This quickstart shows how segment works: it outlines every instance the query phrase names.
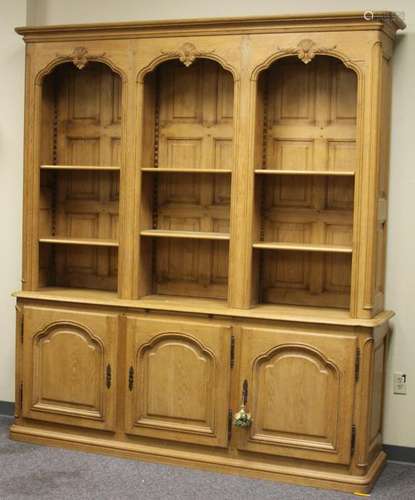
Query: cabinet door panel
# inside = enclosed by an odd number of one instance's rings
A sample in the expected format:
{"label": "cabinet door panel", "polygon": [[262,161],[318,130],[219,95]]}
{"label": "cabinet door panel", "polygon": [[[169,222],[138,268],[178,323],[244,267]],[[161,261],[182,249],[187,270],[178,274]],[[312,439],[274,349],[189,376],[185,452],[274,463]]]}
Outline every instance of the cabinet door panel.
{"label": "cabinet door panel", "polygon": [[35,307],[24,307],[24,372],[23,413],[24,417],[85,427],[110,430],[114,428],[115,418],[115,393],[117,326],[117,317],[113,315]]}
{"label": "cabinet door panel", "polygon": [[240,449],[329,462],[348,463],[351,455],[351,437],[354,385],[354,367],[356,351],[356,338],[351,336],[311,333],[292,333],[280,330],[243,328],[241,371],[241,381],[248,380],[248,411],[252,414],[253,422],[250,428],[239,430]]}
{"label": "cabinet door panel", "polygon": [[[216,446],[227,446],[227,421],[230,378],[229,367],[230,328],[213,322],[179,321],[133,317],[129,317],[127,331],[127,351],[129,374],[126,408],[127,408],[126,420],[127,432],[139,435]],[[132,369],[135,380],[131,386]]]}

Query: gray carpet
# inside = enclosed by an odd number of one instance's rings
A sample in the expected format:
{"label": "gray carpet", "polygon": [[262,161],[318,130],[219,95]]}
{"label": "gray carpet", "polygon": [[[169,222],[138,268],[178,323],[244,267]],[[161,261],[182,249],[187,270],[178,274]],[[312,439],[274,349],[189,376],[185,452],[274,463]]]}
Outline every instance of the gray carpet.
{"label": "gray carpet", "polygon": [[[228,500],[281,499],[301,500],[305,498],[310,499],[351,499],[352,495],[275,483],[270,481],[253,480],[238,477],[128,460],[13,442],[8,439],[8,427],[12,421],[9,417],[0,417],[0,499],[69,499],[73,500],[84,499],[174,499],[181,500],[224,499]],[[415,466],[399,464],[388,464],[370,497],[384,499],[415,500]]]}

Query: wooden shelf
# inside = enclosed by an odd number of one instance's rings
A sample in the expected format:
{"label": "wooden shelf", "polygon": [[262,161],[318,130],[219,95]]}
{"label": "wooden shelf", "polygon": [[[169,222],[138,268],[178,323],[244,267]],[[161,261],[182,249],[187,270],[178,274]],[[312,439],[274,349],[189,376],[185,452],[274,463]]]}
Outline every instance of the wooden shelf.
{"label": "wooden shelf", "polygon": [[105,239],[85,238],[72,238],[52,237],[47,238],[43,238],[39,239],[39,243],[63,244],[74,245],[95,246],[114,247],[118,247],[118,242],[114,240]]}
{"label": "wooden shelf", "polygon": [[352,253],[352,247],[346,246],[341,246],[321,244],[282,243],[275,242],[257,242],[253,244],[253,248],[264,249],[277,250],[300,251],[320,252],[337,253]]}
{"label": "wooden shelf", "polygon": [[37,300],[45,300],[70,303],[103,305],[124,308],[131,308],[153,310],[161,310],[188,313],[197,313],[209,315],[214,314],[220,316],[228,317],[292,321],[296,322],[354,326],[375,327],[380,325],[394,316],[394,311],[383,311],[372,319],[352,318],[348,310],[319,307],[260,304],[248,309],[229,308],[224,300],[201,298],[192,298],[180,296],[151,295],[145,296],[140,299],[119,299],[116,292],[99,290],[58,287],[46,287],[36,291],[18,291],[12,295],[18,298]]}
{"label": "wooden shelf", "polygon": [[167,173],[190,173],[201,174],[205,173],[212,174],[231,174],[233,170],[227,169],[200,169],[178,168],[142,168],[141,171],[144,172]]}
{"label": "wooden shelf", "polygon": [[67,170],[90,171],[120,171],[120,166],[103,166],[81,165],[42,165],[39,167],[43,170]]}
{"label": "wooden shelf", "polygon": [[330,176],[354,176],[356,173],[349,171],[339,171],[309,170],[278,170],[256,169],[254,174],[269,175],[307,175]]}
{"label": "wooden shelf", "polygon": [[156,229],[152,229],[150,230],[144,230],[139,233],[143,236],[173,238],[195,239],[216,240],[229,240],[231,236],[227,233],[209,232],[185,231],[166,230]]}

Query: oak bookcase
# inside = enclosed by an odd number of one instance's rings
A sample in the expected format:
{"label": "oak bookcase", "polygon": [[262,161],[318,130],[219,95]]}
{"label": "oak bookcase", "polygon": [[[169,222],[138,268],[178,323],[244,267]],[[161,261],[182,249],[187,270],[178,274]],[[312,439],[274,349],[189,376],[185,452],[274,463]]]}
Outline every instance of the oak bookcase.
{"label": "oak bookcase", "polygon": [[369,492],[385,461],[381,436],[385,352],[392,311],[384,311],[384,263],[387,202],[391,55],[396,31],[406,25],[392,12],[377,12],[369,19],[360,12],[243,19],[217,19],[17,28],[27,43],[23,284],[17,298],[16,420],[10,431],[14,439],[348,491]]}

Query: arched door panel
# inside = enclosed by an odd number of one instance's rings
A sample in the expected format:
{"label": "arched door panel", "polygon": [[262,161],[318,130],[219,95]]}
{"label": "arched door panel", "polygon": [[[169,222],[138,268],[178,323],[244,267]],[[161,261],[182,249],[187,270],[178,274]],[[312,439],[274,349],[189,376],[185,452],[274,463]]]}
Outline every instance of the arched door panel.
{"label": "arched door panel", "polygon": [[227,446],[227,418],[229,405],[230,367],[229,363],[230,335],[230,328],[214,322],[184,321],[130,317],[128,321],[127,355],[128,377],[126,424],[128,433],[150,437],[217,446]]}
{"label": "arched door panel", "polygon": [[117,317],[113,315],[79,312],[44,308],[24,307],[24,347],[23,416],[29,418],[86,427],[109,430],[114,428],[115,420],[115,396],[116,354],[117,333],[116,329]]}
{"label": "arched door panel", "polygon": [[346,463],[350,460],[354,380],[354,367],[356,348],[356,338],[352,336],[311,333],[290,333],[285,331],[266,329],[253,329],[243,328],[241,381],[248,380],[248,411],[252,414],[253,422],[250,428],[239,430],[240,448],[252,451],[332,462]]}

